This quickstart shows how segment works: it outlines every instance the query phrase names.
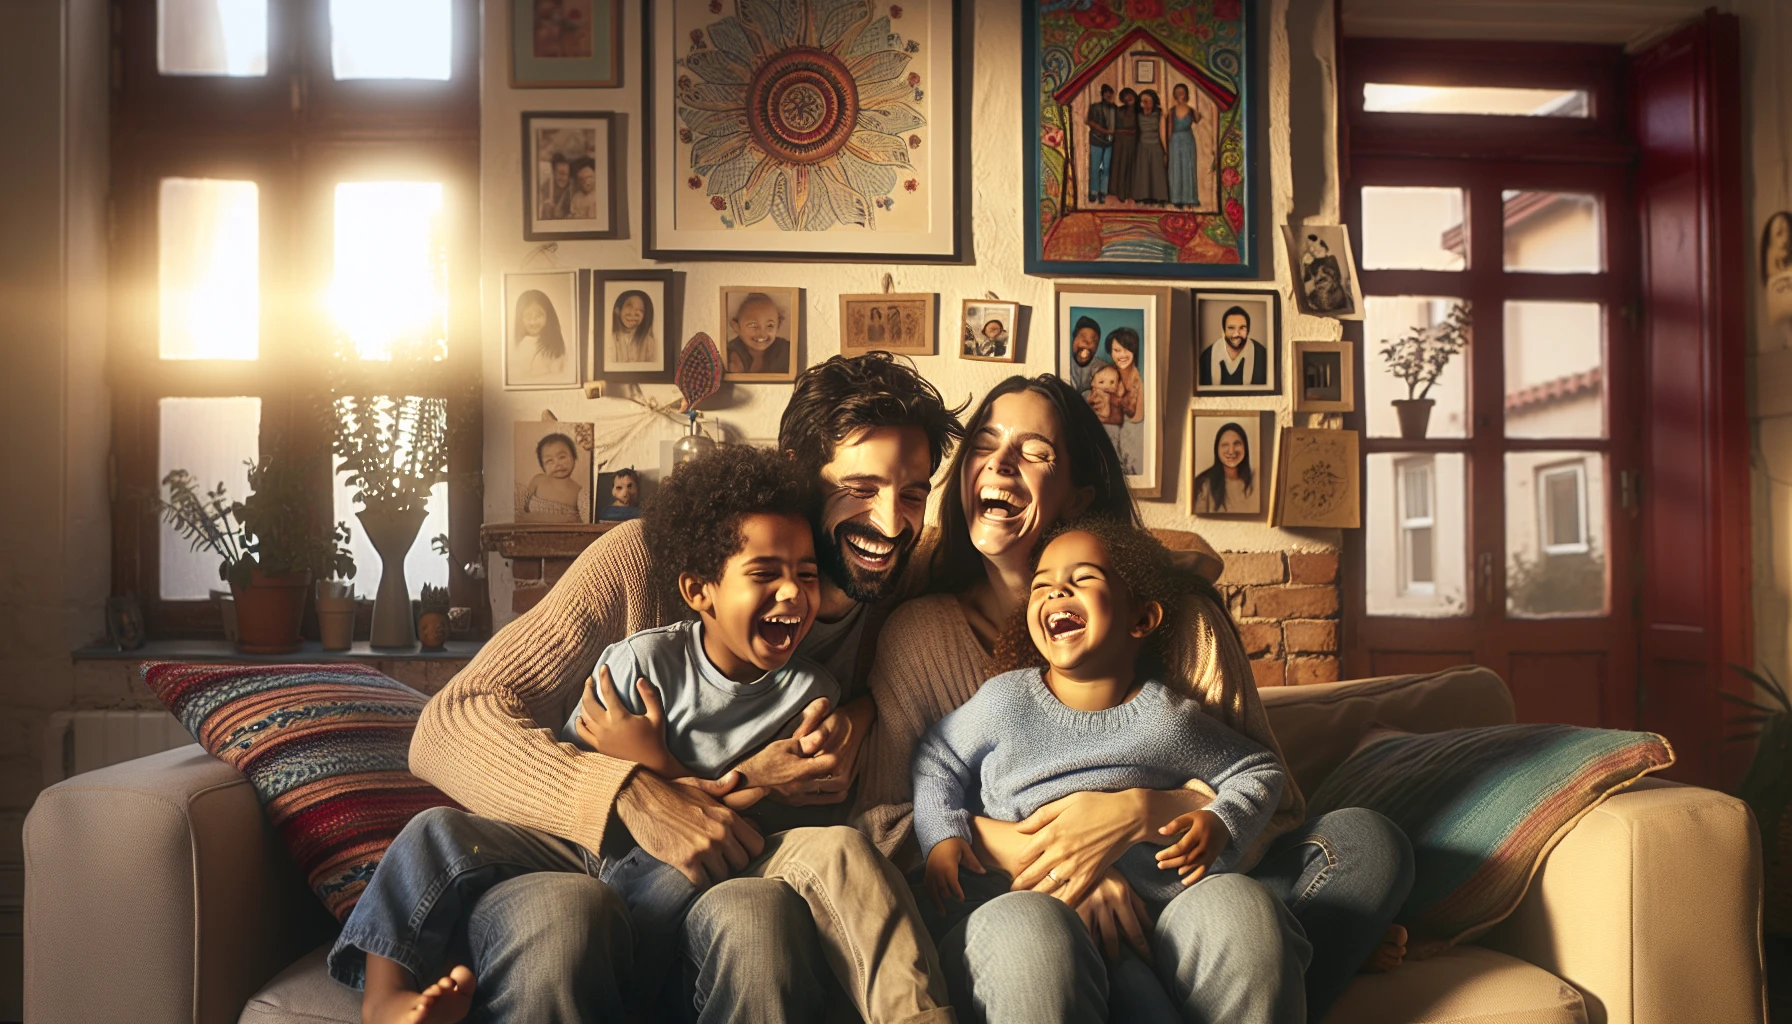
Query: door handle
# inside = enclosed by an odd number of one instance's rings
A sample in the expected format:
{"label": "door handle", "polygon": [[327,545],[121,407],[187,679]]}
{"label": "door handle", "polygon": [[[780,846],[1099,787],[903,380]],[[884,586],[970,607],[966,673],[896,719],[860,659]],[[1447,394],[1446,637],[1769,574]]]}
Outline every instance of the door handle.
{"label": "door handle", "polygon": [[1495,561],[1493,552],[1482,552],[1478,559],[1478,581],[1482,601],[1485,607],[1491,608],[1494,602],[1494,580],[1493,576]]}

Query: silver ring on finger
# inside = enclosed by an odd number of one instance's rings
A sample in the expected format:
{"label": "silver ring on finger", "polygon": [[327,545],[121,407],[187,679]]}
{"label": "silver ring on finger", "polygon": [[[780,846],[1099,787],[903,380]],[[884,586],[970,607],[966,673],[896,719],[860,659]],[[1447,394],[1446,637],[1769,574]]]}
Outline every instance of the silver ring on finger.
{"label": "silver ring on finger", "polygon": [[1047,871],[1047,876],[1054,884],[1054,886],[1061,886],[1064,880],[1055,875],[1055,868]]}

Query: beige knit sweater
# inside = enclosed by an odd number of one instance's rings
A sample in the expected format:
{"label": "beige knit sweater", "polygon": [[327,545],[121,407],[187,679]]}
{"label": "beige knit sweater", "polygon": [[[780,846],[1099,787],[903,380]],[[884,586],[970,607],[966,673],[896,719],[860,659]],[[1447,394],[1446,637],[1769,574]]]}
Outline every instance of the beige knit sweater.
{"label": "beige knit sweater", "polygon": [[[853,822],[888,856],[904,867],[919,862],[912,840],[912,788],[910,768],[914,747],[929,726],[966,701],[994,671],[955,596],[935,594],[913,600],[896,609],[883,626],[868,681],[879,715],[863,758]],[[1213,717],[1283,757],[1258,695],[1247,655],[1221,609],[1208,599],[1189,600],[1179,620],[1164,627],[1174,629],[1167,656],[1170,684],[1195,695]],[[1278,811],[1237,868],[1248,871],[1271,839],[1299,825],[1305,818],[1304,800],[1291,776]]]}

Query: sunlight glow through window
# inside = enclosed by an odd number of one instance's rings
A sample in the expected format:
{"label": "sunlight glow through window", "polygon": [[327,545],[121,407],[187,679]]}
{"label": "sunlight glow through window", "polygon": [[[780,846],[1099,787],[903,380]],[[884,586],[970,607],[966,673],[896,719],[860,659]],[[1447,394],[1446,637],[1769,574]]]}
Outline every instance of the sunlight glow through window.
{"label": "sunlight glow through window", "polygon": [[268,0],[158,0],[158,71],[165,75],[256,77],[268,74]]}
{"label": "sunlight glow through window", "polygon": [[452,34],[452,0],[330,0],[333,74],[336,79],[409,79],[448,80],[451,76]]}
{"label": "sunlight glow through window", "polygon": [[1367,82],[1364,86],[1364,111],[1374,112],[1587,118],[1591,116],[1589,97],[1585,90],[1567,89],[1460,86],[1425,86]]}
{"label": "sunlight glow through window", "polygon": [[159,357],[166,359],[257,359],[259,334],[258,188],[255,182],[167,178],[161,180],[158,211],[159,319]]}
{"label": "sunlight glow through window", "polygon": [[[425,520],[404,560],[405,581],[412,597],[419,598],[424,584],[446,587],[449,580],[449,560],[434,551],[433,538],[449,532],[448,486],[445,481],[433,485],[425,505]],[[362,507],[354,500],[355,488],[348,483],[348,473],[336,467],[333,477],[333,520],[347,523],[351,533],[349,546],[357,568],[354,581],[358,597],[372,598],[380,582],[382,561],[357,516]],[[410,450],[409,431],[400,431],[393,460],[401,462]],[[383,414],[378,421],[388,430],[392,420]]]}
{"label": "sunlight glow through window", "polygon": [[335,196],[334,274],[327,301],[333,318],[362,359],[389,359],[397,343],[414,343],[428,348],[438,360],[445,356],[447,299],[445,243],[442,224],[443,188],[439,182],[344,182],[337,185]]}

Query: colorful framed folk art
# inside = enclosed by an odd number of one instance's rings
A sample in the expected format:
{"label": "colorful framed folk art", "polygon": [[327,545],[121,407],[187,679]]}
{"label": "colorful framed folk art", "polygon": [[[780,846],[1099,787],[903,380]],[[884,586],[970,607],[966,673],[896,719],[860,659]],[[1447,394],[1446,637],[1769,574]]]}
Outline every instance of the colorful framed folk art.
{"label": "colorful framed folk art", "polygon": [[520,88],[614,87],[621,86],[622,0],[510,0],[512,46],[510,86]]}
{"label": "colorful framed folk art", "polygon": [[1089,0],[1078,4],[1025,0],[1022,11],[1026,253],[1027,273],[1152,277],[1256,277],[1258,272],[1255,197],[1256,70],[1253,66],[1253,0]]}
{"label": "colorful framed folk art", "polygon": [[1137,497],[1159,497],[1162,488],[1169,345],[1171,326],[1171,288],[1074,283],[1055,287],[1056,355],[1057,375],[1071,384],[1096,413],[1119,454],[1129,489]]}
{"label": "colorful framed folk art", "polygon": [[958,55],[960,0],[812,0],[802,3],[643,0],[642,17],[647,40],[644,79],[644,255],[649,259],[836,260],[845,257],[894,262],[963,262],[968,221],[968,81]]}

